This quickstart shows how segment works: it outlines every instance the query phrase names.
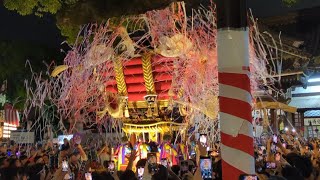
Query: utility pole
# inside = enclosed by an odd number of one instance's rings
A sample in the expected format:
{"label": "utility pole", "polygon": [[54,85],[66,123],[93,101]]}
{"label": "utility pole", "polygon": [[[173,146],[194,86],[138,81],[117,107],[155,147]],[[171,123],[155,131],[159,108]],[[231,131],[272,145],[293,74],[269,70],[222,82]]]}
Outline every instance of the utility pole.
{"label": "utility pole", "polygon": [[247,17],[246,0],[217,0],[217,25],[218,29],[217,42],[218,54],[219,94],[220,116],[221,138],[222,173],[222,179],[229,180],[237,180],[241,174],[255,174],[254,148],[253,141],[252,109],[251,105],[252,101],[250,81],[249,58],[249,34],[247,22]]}

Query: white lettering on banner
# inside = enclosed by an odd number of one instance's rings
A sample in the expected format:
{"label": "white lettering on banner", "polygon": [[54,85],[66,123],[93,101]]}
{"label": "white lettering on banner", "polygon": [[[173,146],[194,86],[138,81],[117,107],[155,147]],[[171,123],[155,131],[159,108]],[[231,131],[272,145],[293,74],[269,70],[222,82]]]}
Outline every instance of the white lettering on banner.
{"label": "white lettering on banner", "polygon": [[304,124],[305,126],[309,126],[310,125],[310,121],[311,122],[313,126],[320,125],[320,118],[305,118],[304,120]]}
{"label": "white lettering on banner", "polygon": [[12,140],[16,142],[17,143],[25,144],[30,143],[34,143],[35,138],[34,136],[34,132],[16,132],[12,131],[10,135],[10,140]]}

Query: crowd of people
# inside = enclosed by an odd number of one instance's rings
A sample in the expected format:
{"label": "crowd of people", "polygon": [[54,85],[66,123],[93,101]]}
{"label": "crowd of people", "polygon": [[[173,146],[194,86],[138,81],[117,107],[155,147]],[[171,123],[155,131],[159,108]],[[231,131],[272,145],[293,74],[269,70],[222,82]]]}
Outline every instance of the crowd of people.
{"label": "crowd of people", "polygon": [[[134,144],[124,137],[117,147],[110,147],[110,143],[101,144],[99,147],[82,145],[76,141],[65,139],[62,145],[55,144],[50,141],[46,143],[33,146],[16,144],[12,142],[2,145],[0,149],[0,180],[24,180],[28,179],[33,180],[62,180],[66,179],[75,180],[98,180],[102,179],[119,180],[197,180],[222,179],[222,165],[219,141],[209,147],[207,145],[205,135],[201,135],[195,143],[195,139],[185,143],[181,142],[173,145],[171,135],[165,135],[159,144],[148,140],[144,142],[141,138]],[[262,179],[313,180],[320,179],[320,159],[319,155],[320,143],[319,139],[315,138],[303,139],[305,138],[299,138],[297,134],[283,132],[277,135],[270,135],[256,143],[254,149],[256,175],[243,175],[241,179]]]}

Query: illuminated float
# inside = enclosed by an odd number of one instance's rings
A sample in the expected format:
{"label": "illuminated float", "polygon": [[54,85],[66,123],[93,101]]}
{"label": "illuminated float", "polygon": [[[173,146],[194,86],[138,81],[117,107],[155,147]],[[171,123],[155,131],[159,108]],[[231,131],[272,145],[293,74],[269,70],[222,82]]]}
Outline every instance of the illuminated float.
{"label": "illuminated float", "polygon": [[[182,138],[199,133],[204,133],[208,135],[208,144],[213,145],[219,138],[220,131],[218,114],[219,108],[218,94],[219,96],[217,56],[217,30],[215,6],[204,9],[194,10],[192,16],[188,17],[183,3],[175,3],[171,7],[161,10],[148,12],[140,16],[128,18],[138,30],[129,31],[123,24],[128,21],[123,18],[118,25],[114,25],[109,21],[103,25],[90,24],[82,32],[81,36],[66,56],[63,65],[58,66],[50,73],[53,78],[47,81],[42,81],[41,77],[34,80],[38,88],[34,94],[31,89],[29,94],[34,95],[28,99],[27,107],[35,106],[42,110],[47,98],[57,109],[56,114],[60,119],[60,126],[63,132],[78,130],[77,124],[96,124],[104,127],[114,134],[118,133],[119,137],[110,140],[119,142],[124,134],[130,137],[130,142],[135,145],[137,137],[142,136],[144,141],[149,140],[160,143],[164,134],[169,133],[180,134]],[[241,70],[250,70],[250,75],[251,86],[247,90],[255,91],[259,85],[267,87],[276,80],[272,77],[275,73],[273,67],[267,69],[266,65],[273,61],[267,58],[271,50],[263,44],[263,39],[253,19],[250,27],[249,46],[250,65]],[[230,126],[230,130],[235,136],[239,135],[242,122],[235,125]],[[222,91],[233,95],[233,89],[225,85]],[[62,121],[68,121],[70,125],[67,129]]]}

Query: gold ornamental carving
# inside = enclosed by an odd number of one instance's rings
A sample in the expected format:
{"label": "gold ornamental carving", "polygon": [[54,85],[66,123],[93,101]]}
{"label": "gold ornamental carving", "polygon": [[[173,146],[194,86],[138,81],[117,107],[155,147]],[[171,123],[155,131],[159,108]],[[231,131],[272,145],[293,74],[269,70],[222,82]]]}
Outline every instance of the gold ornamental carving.
{"label": "gold ornamental carving", "polygon": [[127,94],[127,89],[125,81],[125,77],[123,71],[123,67],[122,62],[118,57],[116,60],[115,58],[114,64],[115,76],[116,74],[115,79],[116,79],[118,92],[120,96],[126,96]]}
{"label": "gold ornamental carving", "polygon": [[147,94],[153,94],[157,93],[155,91],[154,81],[152,71],[152,65],[151,61],[152,55],[151,53],[145,53],[144,55],[143,53],[142,59],[143,75],[145,83],[145,87],[146,87]]}

